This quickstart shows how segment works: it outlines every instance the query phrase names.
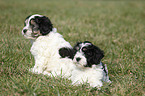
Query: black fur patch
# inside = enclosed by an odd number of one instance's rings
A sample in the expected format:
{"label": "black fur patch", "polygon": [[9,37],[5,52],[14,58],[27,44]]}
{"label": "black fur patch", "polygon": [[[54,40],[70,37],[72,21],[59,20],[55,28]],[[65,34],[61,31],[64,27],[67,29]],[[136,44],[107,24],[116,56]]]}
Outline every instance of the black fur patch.
{"label": "black fur patch", "polygon": [[86,42],[76,42],[78,43],[74,46],[73,50],[74,48],[74,53],[75,55],[77,51],[79,51],[82,46],[80,45],[83,43],[90,43],[90,45],[86,46],[85,46],[81,49],[85,56],[87,60],[87,65],[84,67],[92,67],[93,64],[97,64],[96,65],[100,63],[101,60],[104,56],[104,52],[98,47],[94,45],[90,42],[88,41],[84,41]]}
{"label": "black fur patch", "polygon": [[37,23],[39,28],[37,29],[39,29],[41,34],[44,35],[50,34],[49,33],[51,30],[52,32],[53,25],[48,17],[45,16],[41,17],[36,16],[35,19],[36,25]]}
{"label": "black fur patch", "polygon": [[91,64],[96,64],[96,65],[100,63],[101,59],[104,57],[104,53],[99,47],[92,45],[88,46],[87,46],[85,51],[84,52],[85,56],[87,59],[87,67],[91,67],[93,65]]}
{"label": "black fur patch", "polygon": [[74,52],[72,48],[68,48],[64,47],[60,49],[59,48],[59,53],[62,58],[68,57],[69,58],[73,59],[74,53]]}

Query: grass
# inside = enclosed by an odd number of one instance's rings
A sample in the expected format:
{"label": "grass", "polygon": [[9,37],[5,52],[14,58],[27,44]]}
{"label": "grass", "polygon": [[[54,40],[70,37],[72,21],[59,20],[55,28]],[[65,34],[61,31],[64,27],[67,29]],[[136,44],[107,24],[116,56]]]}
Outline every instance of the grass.
{"label": "grass", "polygon": [[[75,96],[89,96],[93,95],[106,96],[106,95],[113,96],[145,96],[145,65],[145,17],[145,1],[115,1],[75,0],[64,0],[60,1],[54,0],[34,0],[36,1],[28,0],[0,0],[0,39],[1,37],[0,46],[0,93],[2,96],[13,95],[35,96],[50,95],[54,95],[60,96],[64,95]],[[103,62],[107,64],[110,78],[112,82],[112,85],[105,84],[100,91],[91,88],[87,85],[73,86],[71,85],[71,81],[59,77],[57,78],[51,78],[47,76],[34,74],[27,70],[34,66],[34,61],[33,57],[29,51],[31,46],[30,42],[21,35],[21,31],[23,27],[23,23],[26,17],[31,14],[36,14],[36,13],[48,16],[51,20],[54,25],[63,36],[68,41],[73,45],[78,41],[90,40],[94,44],[98,46],[105,51],[105,56]]]}

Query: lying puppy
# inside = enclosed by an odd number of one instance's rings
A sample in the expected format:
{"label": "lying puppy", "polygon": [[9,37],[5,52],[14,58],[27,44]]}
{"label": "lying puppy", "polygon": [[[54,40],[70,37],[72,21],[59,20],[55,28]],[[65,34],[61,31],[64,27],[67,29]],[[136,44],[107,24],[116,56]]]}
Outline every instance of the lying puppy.
{"label": "lying puppy", "polygon": [[103,81],[108,82],[112,82],[109,80],[107,66],[102,63],[101,60],[104,56],[104,52],[99,48],[98,47],[93,45],[91,42],[86,41],[82,43],[82,42],[77,43],[74,47],[75,53],[73,60],[76,65],[77,65],[76,69],[72,71],[72,77],[71,75],[72,84],[76,84],[77,85],[83,83],[81,84],[85,83],[89,83],[91,85],[89,86],[96,87],[101,87],[103,84],[102,80]]}
{"label": "lying puppy", "polygon": [[72,61],[73,55],[73,49],[70,44],[69,42],[65,41],[63,37],[58,33],[57,32],[56,28],[53,28],[53,26],[49,18],[48,17],[36,14],[34,15],[28,16],[24,22],[25,26],[22,31],[22,35],[28,39],[30,39],[32,44],[31,50],[30,50],[32,55],[34,56],[35,62],[35,66],[29,70],[32,71],[30,72],[46,74],[51,76],[62,75],[67,77],[71,75],[71,72],[74,66],[75,66]]}

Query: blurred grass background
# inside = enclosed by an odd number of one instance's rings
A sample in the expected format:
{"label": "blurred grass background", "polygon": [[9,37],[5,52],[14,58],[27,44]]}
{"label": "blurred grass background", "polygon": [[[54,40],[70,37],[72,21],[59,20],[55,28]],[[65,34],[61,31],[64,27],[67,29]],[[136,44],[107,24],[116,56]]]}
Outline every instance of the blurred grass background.
{"label": "blurred grass background", "polygon": [[[48,95],[53,96],[51,95],[63,96],[61,95],[80,96],[86,96],[97,95],[102,96],[106,95],[115,96],[144,96],[145,94],[145,54],[145,2],[136,0],[136,1],[107,1],[102,0],[98,1],[92,0],[37,0],[0,0],[0,53],[0,92],[1,96],[14,95],[34,96]],[[98,91],[91,88],[88,85],[72,86],[70,81],[66,79],[58,78],[51,78],[47,76],[33,74],[27,70],[34,66],[34,61],[33,57],[30,52],[31,45],[30,42],[21,35],[21,31],[24,25],[24,21],[27,16],[31,14],[39,14],[44,15],[49,17],[53,24],[58,30],[59,33],[63,35],[66,40],[70,42],[72,46],[78,41],[82,41],[87,40],[100,47],[105,52],[105,56],[103,62],[107,64],[110,78],[112,82],[111,86],[105,83],[101,90]]]}

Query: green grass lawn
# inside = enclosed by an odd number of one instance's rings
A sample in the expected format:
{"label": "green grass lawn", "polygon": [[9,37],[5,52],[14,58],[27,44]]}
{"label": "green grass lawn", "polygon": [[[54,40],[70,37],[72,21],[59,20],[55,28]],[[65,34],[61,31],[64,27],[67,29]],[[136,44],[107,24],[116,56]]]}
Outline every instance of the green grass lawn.
{"label": "green grass lawn", "polygon": [[[53,95],[60,96],[64,95],[68,96],[86,96],[95,95],[104,96],[108,95],[113,96],[145,96],[145,31],[145,1],[109,1],[81,0],[28,0],[0,0],[0,64],[0,96],[17,95],[32,96]],[[24,21],[27,16],[31,14],[36,14],[36,13],[44,15],[49,17],[53,24],[58,30],[59,33],[63,35],[66,40],[70,42],[72,46],[78,41],[82,41],[89,40],[94,44],[100,47],[105,52],[105,56],[102,61],[108,66],[109,74],[112,84],[104,84],[100,91],[90,88],[88,85],[72,86],[70,81],[66,79],[60,78],[51,78],[47,76],[42,75],[34,74],[28,71],[32,67],[34,66],[34,59],[30,52],[31,43],[21,35],[21,31],[24,25]]]}

